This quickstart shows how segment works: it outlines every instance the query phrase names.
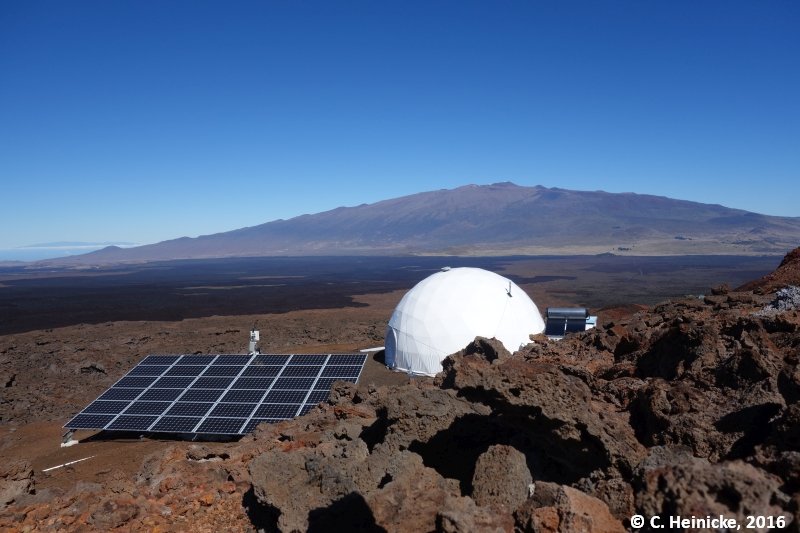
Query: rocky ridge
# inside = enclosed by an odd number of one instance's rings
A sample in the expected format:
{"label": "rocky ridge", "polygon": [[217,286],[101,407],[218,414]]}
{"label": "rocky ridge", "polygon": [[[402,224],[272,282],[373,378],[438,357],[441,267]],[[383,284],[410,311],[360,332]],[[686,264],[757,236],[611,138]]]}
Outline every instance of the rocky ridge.
{"label": "rocky ridge", "polygon": [[512,355],[494,340],[479,338],[446,361],[436,380],[416,380],[400,387],[336,384],[328,401],[302,418],[265,426],[236,443],[164,442],[164,449],[144,460],[136,480],[119,479],[111,490],[82,485],[58,494],[35,494],[35,481],[24,463],[6,469],[5,479],[19,489],[0,518],[0,527],[39,529],[213,530],[316,531],[340,529],[374,531],[624,531],[632,514],[737,517],[742,525],[747,515],[784,516],[790,532],[800,529],[800,310],[788,307],[766,315],[759,313],[773,297],[719,287],[704,297],[671,301],[554,343],[543,338]]}

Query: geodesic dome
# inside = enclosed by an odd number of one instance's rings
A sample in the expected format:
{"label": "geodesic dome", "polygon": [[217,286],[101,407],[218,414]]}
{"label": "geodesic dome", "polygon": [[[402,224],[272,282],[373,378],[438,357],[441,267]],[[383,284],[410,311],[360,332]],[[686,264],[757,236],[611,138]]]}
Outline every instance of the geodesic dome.
{"label": "geodesic dome", "polygon": [[524,291],[511,281],[497,274],[478,268],[463,267],[443,270],[424,279],[406,293],[392,314],[386,330],[385,349],[386,363],[390,368],[412,374],[433,376],[442,370],[441,361],[447,356],[462,349],[477,336],[496,338],[512,353],[530,342],[529,335],[544,332],[544,322],[536,306]]}

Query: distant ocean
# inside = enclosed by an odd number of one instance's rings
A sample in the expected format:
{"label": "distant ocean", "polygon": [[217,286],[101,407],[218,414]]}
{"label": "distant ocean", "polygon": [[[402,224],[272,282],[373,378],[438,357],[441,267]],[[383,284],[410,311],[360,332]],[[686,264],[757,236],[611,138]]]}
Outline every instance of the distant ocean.
{"label": "distant ocean", "polygon": [[0,261],[35,261],[84,254],[104,248],[112,244],[123,247],[131,247],[132,243],[124,243],[118,244],[112,243],[90,244],[74,244],[74,246],[69,244],[46,246],[47,245],[14,248],[10,249],[0,249]]}
{"label": "distant ocean", "polygon": [[103,248],[105,246],[89,247],[66,248],[28,248],[6,249],[0,249],[0,261],[34,261],[87,253]]}

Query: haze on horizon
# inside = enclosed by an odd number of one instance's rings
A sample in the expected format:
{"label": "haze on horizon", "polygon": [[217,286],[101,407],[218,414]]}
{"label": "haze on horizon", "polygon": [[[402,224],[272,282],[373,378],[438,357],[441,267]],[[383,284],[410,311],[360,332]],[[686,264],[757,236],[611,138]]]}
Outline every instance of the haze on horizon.
{"label": "haze on horizon", "polygon": [[571,189],[653,194],[784,216],[800,216],[796,185],[800,178],[800,73],[795,65],[800,53],[800,4],[739,2],[512,2],[501,5],[483,2],[235,2],[174,2],[159,4],[120,1],[68,3],[6,2],[0,8],[0,178],[3,184],[0,250],[60,241],[149,243],[177,237],[215,233],[283,218],[437,189],[502,181]]}

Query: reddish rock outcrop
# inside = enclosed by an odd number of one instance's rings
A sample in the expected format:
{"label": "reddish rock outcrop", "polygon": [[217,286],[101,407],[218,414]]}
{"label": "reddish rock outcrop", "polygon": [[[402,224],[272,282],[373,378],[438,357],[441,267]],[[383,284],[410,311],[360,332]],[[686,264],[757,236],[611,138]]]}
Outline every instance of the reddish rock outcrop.
{"label": "reddish rock outcrop", "polygon": [[772,292],[782,287],[789,285],[800,285],[800,247],[793,250],[786,255],[776,270],[760,279],[749,282],[741,286],[738,290],[743,291],[753,291],[762,294]]}

